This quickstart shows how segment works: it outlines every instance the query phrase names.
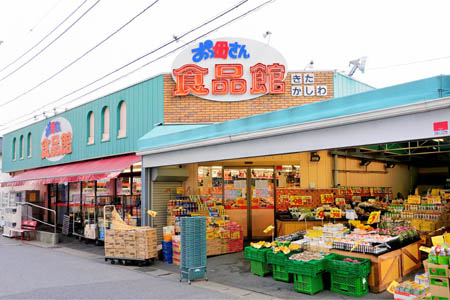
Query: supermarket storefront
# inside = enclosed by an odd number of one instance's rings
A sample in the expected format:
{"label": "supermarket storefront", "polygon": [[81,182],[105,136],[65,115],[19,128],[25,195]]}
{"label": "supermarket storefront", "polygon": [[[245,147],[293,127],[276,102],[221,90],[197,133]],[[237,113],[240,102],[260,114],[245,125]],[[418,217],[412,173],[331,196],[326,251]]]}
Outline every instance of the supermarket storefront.
{"label": "supermarket storefront", "polygon": [[[273,112],[192,129],[182,128],[178,131],[165,134],[149,133],[138,141],[138,155],[143,155],[143,168],[148,179],[145,183],[149,208],[162,209],[155,188],[160,182],[149,180],[166,167],[187,170],[187,177],[178,183],[185,193],[198,195],[203,202],[222,204],[230,218],[240,222],[249,236],[261,237],[263,229],[268,225],[276,223],[277,204],[282,205],[280,197],[285,189],[294,191],[295,201],[301,201],[302,205],[314,207],[308,203],[321,205],[321,194],[334,194],[334,198],[339,198],[343,186],[368,187],[367,191],[355,191],[361,195],[392,199],[399,193],[406,196],[414,186],[415,166],[399,158],[408,156],[404,153],[399,153],[393,158],[388,151],[383,152],[384,157],[371,154],[381,153],[380,149],[374,149],[374,145],[410,144],[420,140],[421,146],[448,152],[449,90],[449,76],[440,76],[401,85]],[[372,162],[364,166],[363,161]]]}
{"label": "supermarket storefront", "polygon": [[[144,180],[149,179],[142,170],[139,158],[112,170],[107,163],[100,167],[95,165],[109,159],[117,160],[135,153],[137,140],[149,132],[152,137],[161,136],[185,129],[200,128],[209,124],[247,117],[334,98],[373,89],[371,87],[332,70],[304,70],[290,73],[284,59],[278,51],[263,43],[237,38],[225,38],[199,42],[179,55],[174,62],[171,74],[160,75],[44,120],[6,134],[4,141],[3,170],[14,177],[3,184],[18,201],[33,201],[36,197],[36,204],[56,210],[58,217],[46,212],[39,217],[52,224],[56,222],[61,225],[65,214],[79,214],[86,220],[98,219],[102,205],[112,203],[124,208],[122,216],[130,219],[131,224],[147,224],[148,220],[140,221],[140,215],[147,219],[147,205],[138,206],[149,201],[140,201],[141,187],[144,196]],[[177,195],[166,192],[174,190],[189,174],[159,176],[155,182],[164,182],[159,191],[165,205]],[[27,191],[36,191],[36,196],[28,197]],[[87,166],[88,170],[78,170],[81,164]],[[197,194],[195,187],[188,195]],[[165,218],[159,225],[167,224]]]}

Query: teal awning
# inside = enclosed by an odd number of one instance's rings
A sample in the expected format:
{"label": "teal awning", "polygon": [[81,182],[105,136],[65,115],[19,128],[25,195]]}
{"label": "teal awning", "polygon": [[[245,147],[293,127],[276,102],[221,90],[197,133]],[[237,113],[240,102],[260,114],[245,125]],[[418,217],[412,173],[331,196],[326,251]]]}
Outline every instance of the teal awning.
{"label": "teal awning", "polygon": [[[138,151],[143,151],[174,146],[216,138],[224,137],[281,127],[334,118],[387,109],[420,102],[429,101],[440,98],[450,96],[450,76],[446,75],[439,76],[361,93],[299,106],[281,110],[210,125],[199,125],[190,128],[186,127],[179,130],[170,131],[169,128],[156,132],[157,127],[138,140]],[[173,125],[177,126],[194,126],[196,125]]]}

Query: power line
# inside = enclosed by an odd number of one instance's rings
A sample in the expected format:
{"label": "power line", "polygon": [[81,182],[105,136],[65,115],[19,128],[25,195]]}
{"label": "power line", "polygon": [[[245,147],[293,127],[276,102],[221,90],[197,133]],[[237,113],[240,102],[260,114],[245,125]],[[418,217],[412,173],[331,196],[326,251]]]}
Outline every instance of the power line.
{"label": "power line", "polygon": [[46,17],[59,5],[62,1],[63,0],[59,0],[56,4],[51,7],[41,18],[29,31],[30,32],[32,32]]}
{"label": "power line", "polygon": [[[198,26],[190,30],[176,38],[149,52],[117,69],[88,84],[61,97],[47,104],[40,108],[14,119],[14,121],[35,113],[47,106],[55,103],[79,91],[120,70],[139,60],[144,58],[149,55],[177,41],[181,38],[201,28],[214,21],[235,9],[239,7],[249,0],[242,0],[230,8],[205,22]],[[273,1],[271,0],[255,8],[225,24],[222,27],[241,17],[242,17],[251,12],[258,9],[264,5]],[[8,122],[6,123],[10,125],[3,129],[11,128],[13,125]],[[21,121],[23,122],[34,119],[34,117]],[[68,102],[61,105],[64,105],[73,102],[72,100]],[[182,48],[187,45],[186,43]],[[217,28],[213,30],[214,32]],[[181,47],[176,48],[180,49]],[[196,38],[198,39],[202,37]]]}
{"label": "power line", "polygon": [[384,66],[369,68],[366,69],[368,70],[374,70],[391,68],[396,67],[405,66],[415,64],[423,63],[440,60],[447,59],[449,59],[450,57],[450,56],[444,56],[446,57],[441,57],[428,59],[424,60],[417,61],[406,63],[399,64],[393,65]]}
{"label": "power line", "polygon": [[[56,103],[65,98],[78,92],[79,91],[84,89],[96,83],[117,72],[144,58],[164,48],[186,36],[191,33],[203,27],[225,15],[247,2],[249,0],[243,0],[238,3],[229,9],[221,13],[215,17],[188,31],[181,35],[176,37],[170,41],[141,56],[126,64],[106,74],[90,83],[71,92],[51,102],[44,105],[43,107]],[[37,112],[36,110],[31,113]]]}
{"label": "power line", "polygon": [[[97,48],[128,25],[144,13],[159,1],[160,0],[156,0],[148,6],[139,13],[116,30],[100,42],[73,61],[58,71],[48,78],[31,88],[25,92],[6,102],[2,104],[0,104],[0,108],[18,99],[39,87],[40,86],[52,79],[61,73],[80,60],[88,54]],[[98,0],[97,3],[100,1],[101,0]]]}
{"label": "power line", "polygon": [[218,30],[227,25],[257,10],[263,6],[273,1],[274,0],[269,0],[254,8],[253,8],[235,18],[222,24],[211,30],[191,40],[183,45],[176,48],[143,65],[136,69],[117,78],[101,86],[86,93],[63,104],[64,105],[71,103],[75,101],[109,85],[124,78],[137,71],[163,58],[179,50],[200,39],[212,33],[213,32]]}
{"label": "power line", "polygon": [[[81,19],[92,9],[101,1],[99,0],[98,0],[86,11],[76,20],[67,28],[59,35],[49,43],[49,44],[39,51],[33,56],[17,68],[9,73],[7,75],[0,79],[0,82],[4,80],[21,69],[23,67],[29,63],[54,43],[68,31]],[[1,104],[0,107],[2,106]]]}
{"label": "power line", "polygon": [[[52,30],[46,35],[38,42],[33,46],[13,61],[1,69],[0,72],[4,71],[7,68],[13,64],[26,55],[35,48],[49,36],[56,30],[64,23],[76,12],[89,0],[86,0],[83,2],[73,11],[61,22]],[[58,1],[57,5],[59,3]]]}

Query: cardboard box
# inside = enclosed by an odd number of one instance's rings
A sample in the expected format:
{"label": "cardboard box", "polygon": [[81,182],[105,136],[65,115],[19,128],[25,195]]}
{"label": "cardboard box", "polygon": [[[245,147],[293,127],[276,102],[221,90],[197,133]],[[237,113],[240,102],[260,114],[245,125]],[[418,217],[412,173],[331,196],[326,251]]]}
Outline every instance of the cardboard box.
{"label": "cardboard box", "polygon": [[430,275],[430,277],[440,277],[449,278],[450,276],[449,269],[449,265],[444,265],[429,263],[428,261],[428,266],[426,270]]}
{"label": "cardboard box", "polygon": [[105,239],[104,246],[106,248],[114,248],[114,244],[115,246],[114,242],[110,241],[106,241]]}
{"label": "cardboard box", "polygon": [[117,248],[124,248],[125,246],[125,242],[126,241],[122,240],[115,239],[114,242],[114,247]]}
{"label": "cardboard box", "polygon": [[124,243],[125,243],[125,247],[128,248],[136,248],[136,244],[137,245],[135,241],[131,241],[125,240]]}
{"label": "cardboard box", "polygon": [[123,239],[129,241],[134,241],[136,238],[136,232],[133,230],[129,230],[124,232],[124,235]]}
{"label": "cardboard box", "polygon": [[115,257],[116,255],[116,249],[112,248],[106,248],[105,251],[105,256],[108,257]]}
{"label": "cardboard box", "polygon": [[450,295],[449,280],[448,278],[440,277],[435,277],[431,276],[430,279],[430,293],[432,297],[432,299],[436,299],[433,297],[437,297],[450,299]]}

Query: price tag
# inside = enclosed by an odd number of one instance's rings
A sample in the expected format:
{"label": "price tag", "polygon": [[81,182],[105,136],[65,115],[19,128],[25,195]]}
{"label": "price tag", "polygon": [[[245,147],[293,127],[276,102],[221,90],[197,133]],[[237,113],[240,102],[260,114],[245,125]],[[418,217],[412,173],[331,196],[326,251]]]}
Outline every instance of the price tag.
{"label": "price tag", "polygon": [[440,196],[432,195],[431,196],[427,196],[427,200],[428,204],[440,204],[441,202],[441,198]]}
{"label": "price tag", "polygon": [[388,285],[387,291],[392,294],[395,294],[395,288],[400,284],[394,280],[394,282],[393,280],[389,286]]}
{"label": "price tag", "polygon": [[302,200],[303,204],[311,204],[312,202],[312,196],[302,196]]}
{"label": "price tag", "polygon": [[326,204],[334,203],[334,195],[332,194],[321,194],[321,203]]}
{"label": "price tag", "polygon": [[371,213],[368,220],[367,224],[372,224],[376,223],[380,221],[380,216],[381,212],[379,211],[375,211],[377,212],[371,212]]}
{"label": "price tag", "polygon": [[336,205],[344,205],[346,204],[345,199],[346,198],[336,198]]}
{"label": "price tag", "polygon": [[411,204],[420,204],[421,200],[421,199],[420,195],[408,195],[408,203]]}
{"label": "price tag", "polygon": [[324,217],[324,209],[322,208],[317,208],[315,218],[317,219],[321,219],[321,221]]}
{"label": "price tag", "polygon": [[444,242],[444,238],[441,234],[440,236],[435,236],[431,237],[432,242],[433,246],[442,245]]}
{"label": "price tag", "polygon": [[176,194],[184,194],[184,187],[177,187],[176,190]]}
{"label": "price tag", "polygon": [[346,219],[350,220],[354,220],[357,219],[357,215],[354,209],[347,209],[346,212]]}
{"label": "price tag", "polygon": [[423,252],[429,253],[431,252],[431,248],[423,246],[421,246],[420,245],[419,250]]}
{"label": "price tag", "polygon": [[293,206],[301,206],[303,203],[302,196],[298,196],[294,195],[289,197],[290,205]]}
{"label": "price tag", "polygon": [[338,219],[336,218],[341,218],[341,210],[337,208],[332,208],[330,212],[330,217],[333,218]]}

